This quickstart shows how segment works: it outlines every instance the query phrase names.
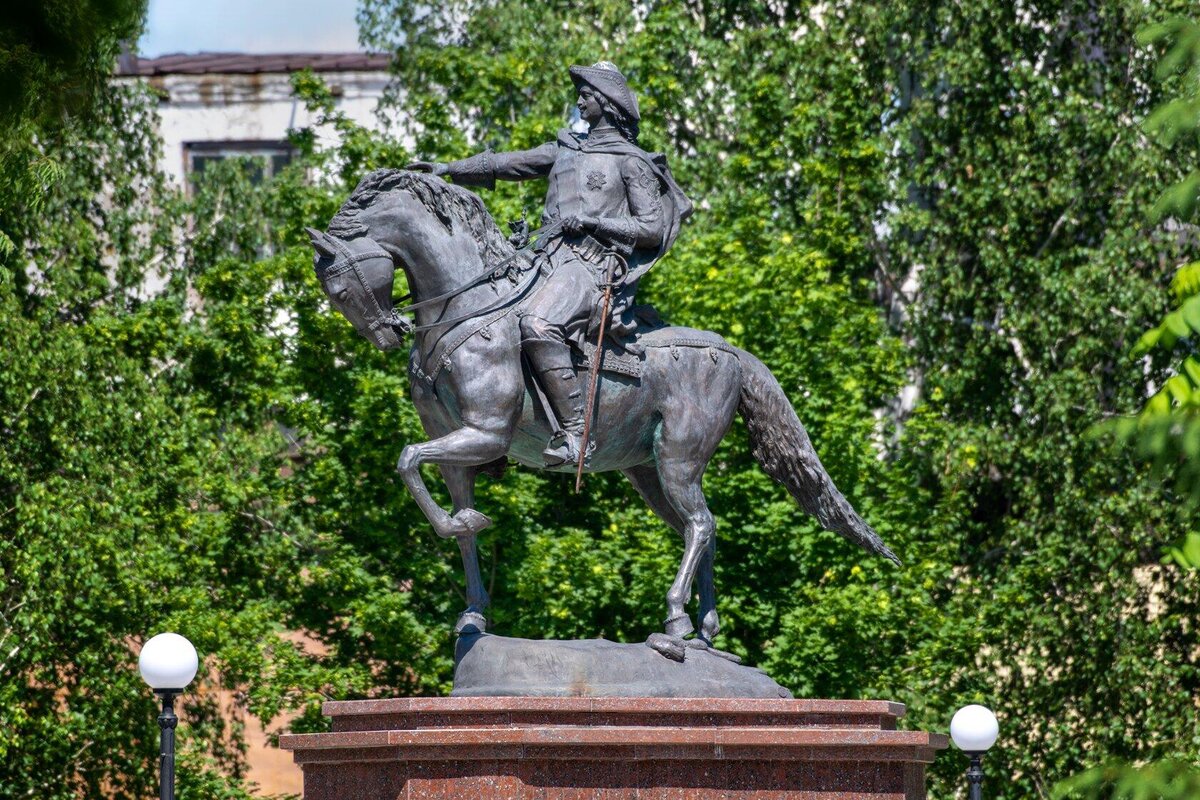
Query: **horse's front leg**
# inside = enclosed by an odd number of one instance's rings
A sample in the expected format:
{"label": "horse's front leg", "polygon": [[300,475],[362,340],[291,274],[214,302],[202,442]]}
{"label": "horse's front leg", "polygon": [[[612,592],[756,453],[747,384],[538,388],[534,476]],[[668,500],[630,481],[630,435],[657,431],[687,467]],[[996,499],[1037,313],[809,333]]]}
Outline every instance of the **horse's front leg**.
{"label": "horse's front leg", "polygon": [[[467,608],[461,613],[455,627],[455,633],[485,632],[487,628],[486,613],[490,600],[482,580],[479,565],[475,532],[456,536],[462,558],[466,583]],[[450,493],[456,515],[466,509],[473,509],[476,468],[443,465],[439,468]]]}
{"label": "horse's front leg", "polygon": [[396,466],[413,497],[439,536],[451,538],[475,534],[492,524],[488,518],[472,508],[474,495],[461,493],[454,498],[456,509],[452,516],[436,504],[418,471],[423,463],[469,468],[473,482],[474,468],[506,456],[521,412],[524,389],[520,368],[515,326],[509,326],[504,336],[472,337],[455,352],[451,369],[444,370],[439,380],[436,399],[424,388],[416,399],[418,410],[433,411],[432,402],[440,409],[456,408],[459,427],[433,440],[405,447]]}
{"label": "horse's front leg", "polygon": [[440,438],[404,447],[397,464],[397,469],[415,501],[440,537],[451,538],[475,534],[492,524],[489,518],[468,506],[459,507],[453,517],[440,507],[430,494],[420,474],[420,464],[428,462],[452,466],[471,467],[487,463],[506,455],[512,433],[491,432],[465,426]]}

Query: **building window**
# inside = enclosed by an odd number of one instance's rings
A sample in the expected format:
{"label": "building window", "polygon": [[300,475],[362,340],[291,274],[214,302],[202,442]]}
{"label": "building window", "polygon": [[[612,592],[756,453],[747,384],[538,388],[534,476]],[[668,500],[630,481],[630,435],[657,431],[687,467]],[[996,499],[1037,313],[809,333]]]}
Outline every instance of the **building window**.
{"label": "building window", "polygon": [[202,174],[209,165],[228,158],[237,158],[248,157],[254,159],[250,175],[251,181],[257,184],[281,171],[292,159],[293,151],[291,145],[286,141],[270,140],[242,140],[240,141],[213,141],[184,143],[184,152],[186,171],[189,176]]}

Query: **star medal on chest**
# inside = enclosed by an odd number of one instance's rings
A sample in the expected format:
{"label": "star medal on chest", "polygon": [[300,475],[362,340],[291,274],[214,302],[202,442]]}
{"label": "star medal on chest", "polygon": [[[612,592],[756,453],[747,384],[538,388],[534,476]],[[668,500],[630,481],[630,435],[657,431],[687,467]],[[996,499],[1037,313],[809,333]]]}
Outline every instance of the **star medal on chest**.
{"label": "star medal on chest", "polygon": [[587,189],[595,191],[602,189],[606,182],[606,177],[604,173],[598,170],[594,170],[587,173],[586,180]]}

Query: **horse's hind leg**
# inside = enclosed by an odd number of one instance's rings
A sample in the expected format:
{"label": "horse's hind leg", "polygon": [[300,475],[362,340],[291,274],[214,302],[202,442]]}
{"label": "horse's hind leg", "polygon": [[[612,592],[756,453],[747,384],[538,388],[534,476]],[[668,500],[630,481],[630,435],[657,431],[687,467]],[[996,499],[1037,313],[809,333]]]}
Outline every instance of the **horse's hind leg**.
{"label": "horse's hind leg", "polygon": [[[657,469],[652,465],[646,464],[622,471],[651,510],[680,535],[684,537],[686,525],[664,493]],[[699,617],[701,621],[701,637],[710,645],[719,630],[719,618],[717,614],[714,575],[715,536],[712,536],[700,559],[696,574],[696,580],[699,597]]]}
{"label": "horse's hind leg", "polygon": [[714,534],[714,521],[703,496],[700,481],[704,464],[673,460],[666,463],[659,461],[659,473],[665,495],[683,520],[684,553],[675,579],[667,594],[667,616],[664,629],[669,636],[684,637],[695,630],[685,608],[691,594],[692,584],[702,557]]}
{"label": "horse's hind leg", "polygon": [[714,636],[718,627],[711,573],[714,550],[715,523],[704,496],[702,486],[703,473],[718,444],[728,430],[736,411],[740,394],[741,375],[737,360],[713,349],[707,352],[692,350],[680,366],[680,379],[669,383],[671,391],[662,401],[662,419],[655,445],[655,459],[662,492],[683,523],[684,552],[676,578],[667,595],[666,635],[677,637],[685,636],[694,630],[685,608],[698,570],[701,577],[701,616],[705,638]]}

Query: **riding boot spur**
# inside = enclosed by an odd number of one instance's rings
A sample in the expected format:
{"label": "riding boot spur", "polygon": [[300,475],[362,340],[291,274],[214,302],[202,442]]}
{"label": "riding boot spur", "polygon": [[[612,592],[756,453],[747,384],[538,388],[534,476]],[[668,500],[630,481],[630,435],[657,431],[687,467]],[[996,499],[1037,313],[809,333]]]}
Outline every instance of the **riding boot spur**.
{"label": "riding boot spur", "polygon": [[553,339],[524,339],[522,347],[557,419],[560,430],[556,433],[543,453],[548,467],[577,462],[580,456],[583,427],[583,387],[576,374],[572,361],[569,344]]}

